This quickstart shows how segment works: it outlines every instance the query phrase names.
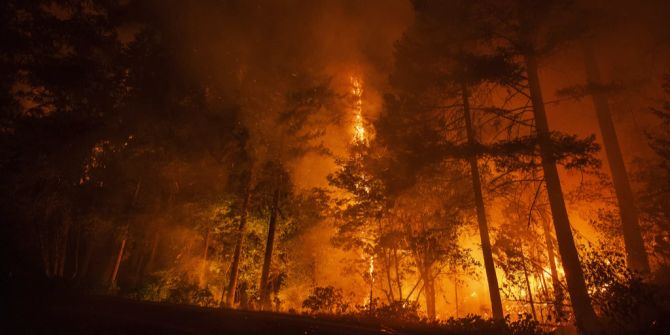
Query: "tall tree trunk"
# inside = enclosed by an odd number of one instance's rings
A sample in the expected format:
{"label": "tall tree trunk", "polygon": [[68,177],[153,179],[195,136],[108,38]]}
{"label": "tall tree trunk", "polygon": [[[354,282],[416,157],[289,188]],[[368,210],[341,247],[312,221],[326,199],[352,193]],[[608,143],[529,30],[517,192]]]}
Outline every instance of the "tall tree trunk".
{"label": "tall tree trunk", "polygon": [[200,287],[203,288],[205,287],[205,281],[207,269],[207,260],[209,244],[210,236],[210,229],[207,229],[207,231],[205,237],[204,245],[203,258],[201,270],[199,280]]}
{"label": "tall tree trunk", "polygon": [[78,223],[76,227],[77,227],[77,231],[75,244],[73,268],[71,278],[74,279],[78,276],[80,264],[81,241],[82,229],[82,224]]}
{"label": "tall tree trunk", "polygon": [[562,288],[558,274],[556,263],[553,243],[550,232],[549,221],[542,217],[542,223],[545,239],[547,250],[547,257],[549,262],[551,274],[552,282],[553,292],[555,303],[556,314],[559,319],[563,317],[562,309],[563,295]]}
{"label": "tall tree trunk", "polygon": [[264,310],[271,309],[269,284],[268,279],[272,259],[276,226],[279,198],[279,187],[274,191],[269,222],[268,234],[266,244],[264,259],[261,275],[260,284],[260,290],[261,308]]}
{"label": "tall tree trunk", "polygon": [[423,279],[424,283],[425,295],[426,307],[428,318],[433,321],[436,317],[436,299],[435,284],[435,280],[433,275],[431,266],[425,266],[422,272],[424,277]]}
{"label": "tall tree trunk", "polygon": [[634,198],[626,171],[625,164],[621,152],[614,124],[611,115],[606,94],[599,89],[602,85],[600,74],[591,42],[584,39],[583,45],[584,59],[588,84],[595,89],[591,94],[599,125],[618,203],[627,258],[628,268],[643,273],[650,273],[649,264],[638,220],[638,216]]}
{"label": "tall tree trunk", "polygon": [[600,328],[598,320],[594,311],[587,291],[583,273],[572,233],[568,215],[564,200],[558,172],[551,142],[550,133],[539,81],[537,60],[532,52],[525,55],[526,61],[528,80],[534,115],[540,147],[543,169],[559,250],[564,267],[566,280],[569,293],[575,315],[577,326],[583,333],[598,333]]}
{"label": "tall tree trunk", "polygon": [[540,270],[539,274],[535,274],[536,281],[539,281],[541,285],[542,293],[544,300],[545,303],[540,305],[540,320],[545,320],[544,313],[544,309],[542,306],[543,304],[549,313],[550,309],[549,306],[551,303],[551,299],[548,288],[542,268],[540,268]]}
{"label": "tall tree trunk", "polygon": [[385,263],[385,269],[388,288],[388,293],[387,298],[389,299],[389,303],[391,303],[395,301],[395,297],[394,296],[392,279],[391,274],[391,269],[390,250],[386,249],[384,249]]}
{"label": "tall tree trunk", "polygon": [[399,300],[400,301],[404,300],[403,299],[402,287],[401,276],[399,270],[399,265],[397,253],[397,248],[393,247],[394,256],[394,264],[396,275],[396,284],[398,288]]}
{"label": "tall tree trunk", "polygon": [[85,278],[87,276],[95,246],[97,245],[94,236],[89,236],[87,243],[85,245],[85,249],[86,249],[79,276],[80,280],[81,279]]}
{"label": "tall tree trunk", "polygon": [[120,265],[123,257],[124,252],[127,239],[125,235],[124,236],[121,242],[121,243],[112,274],[110,282],[110,290],[112,290],[116,288],[117,277],[119,270]]}
{"label": "tall tree trunk", "polygon": [[159,240],[160,234],[156,233],[154,237],[149,257],[141,272],[140,273],[140,281],[144,275],[145,274],[152,271],[153,269],[157,251],[157,248],[159,244]]}
{"label": "tall tree trunk", "polygon": [[142,269],[144,265],[144,260],[146,256],[146,243],[143,243],[137,246],[137,252],[139,255],[135,258],[137,259],[135,267],[135,271],[133,276],[132,285],[136,288],[140,282],[141,275]]}
{"label": "tall tree trunk", "polygon": [[525,257],[522,246],[520,246],[520,250],[521,256],[522,266],[524,273],[525,282],[526,284],[527,296],[529,299],[529,301],[533,318],[536,322],[538,320],[535,308],[532,291],[530,283],[528,276],[528,269],[527,269]]}
{"label": "tall tree trunk", "polygon": [[230,307],[233,306],[237,286],[239,266],[241,259],[241,253],[246,231],[246,225],[248,208],[250,200],[251,192],[249,187],[247,187],[242,209],[238,231],[238,236],[231,265],[230,273],[230,277],[227,290],[226,301],[226,305]]}
{"label": "tall tree trunk", "polygon": [[[489,231],[482,191],[477,159],[476,153],[472,153],[469,159],[478,223],[484,262],[491,304],[492,310],[492,315],[494,319],[503,319],[503,311],[498,282],[493,259],[489,235]],[[475,150],[476,141],[470,112],[468,88],[464,81],[461,86],[462,99],[468,144],[472,150]]]}

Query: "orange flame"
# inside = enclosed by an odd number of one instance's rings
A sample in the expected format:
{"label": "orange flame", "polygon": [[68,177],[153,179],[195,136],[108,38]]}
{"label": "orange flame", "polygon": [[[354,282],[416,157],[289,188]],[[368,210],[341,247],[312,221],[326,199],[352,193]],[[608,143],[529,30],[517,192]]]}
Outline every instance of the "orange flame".
{"label": "orange flame", "polygon": [[357,77],[352,76],[350,79],[352,86],[351,92],[354,97],[354,122],[353,126],[354,134],[354,142],[364,142],[366,137],[366,133],[364,124],[363,119],[363,105],[362,100],[363,88],[362,81]]}

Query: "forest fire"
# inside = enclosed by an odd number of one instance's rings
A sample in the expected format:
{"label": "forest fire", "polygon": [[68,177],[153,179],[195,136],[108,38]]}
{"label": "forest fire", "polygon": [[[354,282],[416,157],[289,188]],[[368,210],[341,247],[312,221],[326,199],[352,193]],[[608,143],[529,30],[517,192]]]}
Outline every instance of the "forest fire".
{"label": "forest fire", "polygon": [[0,123],[0,209],[4,254],[2,280],[11,308],[7,333],[122,333],[433,334],[670,334],[670,9],[668,1],[520,0],[327,0],[291,2],[264,0],[139,1],[11,0],[1,3],[3,46],[0,57],[3,66]]}
{"label": "forest fire", "polygon": [[357,77],[350,77],[352,87],[351,92],[354,98],[354,105],[353,109],[354,117],[353,123],[354,139],[355,142],[364,143],[366,140],[366,133],[363,118],[363,102],[362,98],[363,94],[363,88],[361,80]]}

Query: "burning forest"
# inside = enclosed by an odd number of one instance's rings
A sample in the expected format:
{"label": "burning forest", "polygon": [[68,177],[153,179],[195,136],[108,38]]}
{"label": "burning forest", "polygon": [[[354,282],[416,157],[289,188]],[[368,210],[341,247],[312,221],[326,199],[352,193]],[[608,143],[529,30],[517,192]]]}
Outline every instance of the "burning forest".
{"label": "burning forest", "polygon": [[200,0],[196,1],[116,0],[7,0],[0,5],[2,110],[0,117],[0,185],[3,250],[2,280],[10,322],[6,333],[87,333],[468,334],[667,334],[670,330],[670,9],[669,1],[529,0],[285,0]]}

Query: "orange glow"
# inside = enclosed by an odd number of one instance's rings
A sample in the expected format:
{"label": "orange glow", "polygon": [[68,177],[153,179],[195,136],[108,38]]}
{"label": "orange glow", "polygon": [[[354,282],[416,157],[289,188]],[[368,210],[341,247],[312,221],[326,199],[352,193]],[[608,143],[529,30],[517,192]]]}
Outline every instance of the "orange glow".
{"label": "orange glow", "polygon": [[374,256],[371,256],[370,259],[368,272],[370,276],[371,281],[374,282]]}
{"label": "orange glow", "polygon": [[350,79],[352,87],[351,92],[354,98],[354,105],[353,109],[354,115],[353,124],[354,138],[354,142],[363,143],[366,139],[366,132],[364,124],[363,113],[363,103],[362,99],[363,91],[363,85],[361,79],[357,77],[353,76]]}

